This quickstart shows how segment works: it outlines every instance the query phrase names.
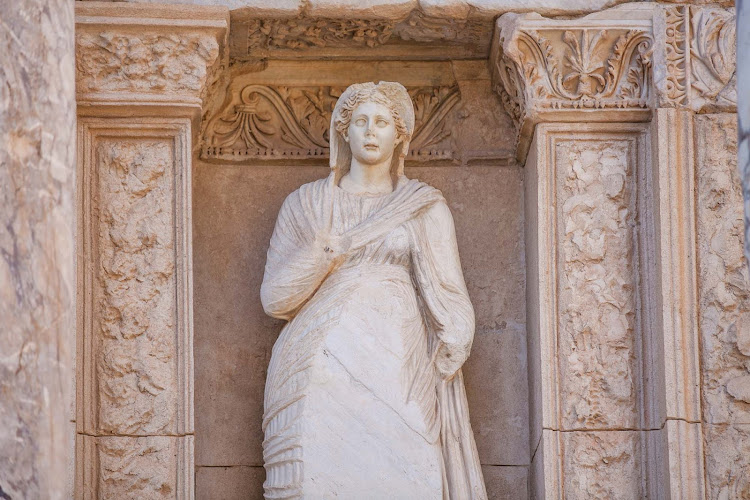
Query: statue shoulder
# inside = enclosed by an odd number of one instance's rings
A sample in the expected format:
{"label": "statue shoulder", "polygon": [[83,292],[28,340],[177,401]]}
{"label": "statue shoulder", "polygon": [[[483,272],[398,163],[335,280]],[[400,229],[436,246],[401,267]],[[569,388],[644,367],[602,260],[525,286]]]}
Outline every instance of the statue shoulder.
{"label": "statue shoulder", "polygon": [[282,206],[281,211],[300,208],[320,206],[324,200],[330,196],[329,189],[330,185],[329,178],[323,178],[302,185],[287,196]]}

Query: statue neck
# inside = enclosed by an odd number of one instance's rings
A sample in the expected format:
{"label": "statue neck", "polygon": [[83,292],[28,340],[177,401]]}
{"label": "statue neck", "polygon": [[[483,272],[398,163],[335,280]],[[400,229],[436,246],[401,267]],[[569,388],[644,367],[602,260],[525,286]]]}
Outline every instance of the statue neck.
{"label": "statue neck", "polygon": [[385,161],[374,164],[364,164],[352,157],[350,171],[341,179],[340,186],[341,188],[353,193],[358,193],[379,194],[392,192],[394,188],[390,170],[391,168],[392,154]]}

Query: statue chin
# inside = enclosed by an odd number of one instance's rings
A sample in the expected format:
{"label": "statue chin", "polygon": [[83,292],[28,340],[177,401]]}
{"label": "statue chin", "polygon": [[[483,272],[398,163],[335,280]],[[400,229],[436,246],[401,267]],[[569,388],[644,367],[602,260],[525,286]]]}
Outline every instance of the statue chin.
{"label": "statue chin", "polygon": [[[461,368],[469,353],[474,333],[474,313],[462,275],[452,217],[441,192],[419,181],[402,178],[389,195],[373,197],[335,188],[342,171],[387,166],[379,175],[401,174],[402,163],[391,164],[398,128],[413,134],[414,114],[408,94],[398,83],[354,84],[339,98],[332,122],[332,150],[348,141],[351,164],[342,166],[333,158],[330,177],[304,185],[289,196],[282,206],[270,245],[261,294],[264,309],[269,315],[287,320],[273,350],[267,378],[264,414],[264,459],[267,477],[264,485],[267,497],[346,498],[389,498],[480,499],[487,498],[471,427]],[[357,175],[374,184],[380,180],[377,175]],[[341,130],[349,132],[345,142]]]}

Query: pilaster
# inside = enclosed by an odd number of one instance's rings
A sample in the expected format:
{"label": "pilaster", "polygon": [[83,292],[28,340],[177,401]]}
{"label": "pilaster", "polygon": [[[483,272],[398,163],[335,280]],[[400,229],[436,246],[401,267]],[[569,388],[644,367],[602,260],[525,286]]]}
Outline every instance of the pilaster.
{"label": "pilaster", "polygon": [[194,472],[191,196],[193,145],[198,132],[203,100],[222,61],[228,26],[228,12],[222,8],[134,5],[89,2],[76,5],[76,73],[78,109],[78,217],[79,223],[77,433],[76,498],[163,497],[185,499],[194,498]]}
{"label": "pilaster", "polygon": [[495,89],[517,128],[517,158],[526,165],[527,287],[531,413],[532,493],[535,498],[577,498],[583,496],[615,498],[702,498],[706,495],[701,397],[701,338],[698,299],[693,115],[734,110],[736,105],[733,10],[714,7],[627,4],[574,20],[548,20],[536,14],[505,14],[498,19],[490,59]]}

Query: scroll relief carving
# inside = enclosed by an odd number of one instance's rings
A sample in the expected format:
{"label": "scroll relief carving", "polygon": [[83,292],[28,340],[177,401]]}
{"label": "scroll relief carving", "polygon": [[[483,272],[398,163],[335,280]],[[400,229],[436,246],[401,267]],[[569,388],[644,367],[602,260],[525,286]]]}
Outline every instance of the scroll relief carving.
{"label": "scroll relief carving", "polygon": [[688,79],[689,65],[688,59],[689,49],[688,35],[689,31],[689,9],[686,5],[665,8],[666,27],[665,48],[665,55],[667,72],[666,95],[662,96],[660,105],[668,107],[675,107],[687,104],[687,100],[689,85]]}
{"label": "scroll relief carving", "polygon": [[[251,159],[305,158],[324,158],[328,156],[329,140],[328,133],[333,106],[345,88],[330,86],[302,87],[247,85],[233,95],[229,104],[208,122],[205,132],[201,155],[202,159],[218,159],[236,161]],[[408,91],[414,104],[416,119],[415,133],[411,142],[409,156],[414,159],[453,159],[451,136],[460,97],[458,86],[411,87]]]}
{"label": "scroll relief carving", "polygon": [[516,120],[521,120],[535,110],[554,109],[565,109],[646,107],[649,102],[652,42],[650,34],[644,30],[581,28],[542,30],[529,29],[515,30],[512,39],[501,40],[502,48],[494,62],[495,87],[508,113]]}
{"label": "scroll relief carving", "polygon": [[696,100],[714,102],[718,106],[723,107],[728,105],[732,107],[736,106],[737,101],[736,86],[736,21],[734,11],[719,9],[703,9],[697,12],[691,9],[692,21],[691,62],[692,88],[696,95]]}
{"label": "scroll relief carving", "polygon": [[317,47],[371,47],[382,45],[391,37],[395,23],[391,21],[386,21],[355,19],[334,20],[330,19],[299,18],[290,20],[278,19],[251,20],[248,24],[248,38],[247,43],[249,54],[257,50],[286,49],[299,49]]}
{"label": "scroll relief carving", "polygon": [[736,17],[734,11],[717,8],[708,8],[681,6],[665,8],[666,33],[665,42],[665,54],[667,74],[667,83],[665,91],[660,100],[660,105],[669,107],[686,106],[696,111],[707,110],[733,110],[737,104],[736,85]]}

